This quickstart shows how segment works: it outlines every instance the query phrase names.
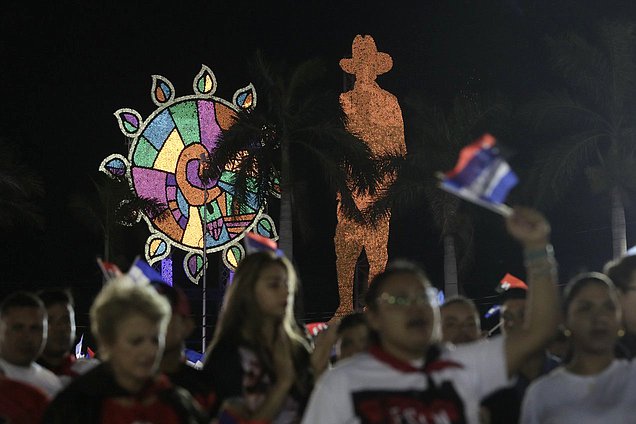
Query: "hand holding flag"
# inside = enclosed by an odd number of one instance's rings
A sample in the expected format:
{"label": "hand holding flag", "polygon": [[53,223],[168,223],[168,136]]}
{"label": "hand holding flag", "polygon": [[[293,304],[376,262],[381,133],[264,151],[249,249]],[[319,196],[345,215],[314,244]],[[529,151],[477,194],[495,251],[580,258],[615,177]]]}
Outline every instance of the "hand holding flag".
{"label": "hand holding flag", "polygon": [[495,147],[496,141],[492,135],[485,134],[474,142],[460,151],[459,159],[454,169],[440,175],[440,188],[452,194],[505,216],[511,215],[512,209],[503,203],[508,193],[518,182],[517,177]]}

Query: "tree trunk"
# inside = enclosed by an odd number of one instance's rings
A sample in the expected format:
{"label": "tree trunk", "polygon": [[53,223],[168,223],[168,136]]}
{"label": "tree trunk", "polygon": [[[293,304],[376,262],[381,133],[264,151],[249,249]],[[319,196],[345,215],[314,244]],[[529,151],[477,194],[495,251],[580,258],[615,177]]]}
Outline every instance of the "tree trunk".
{"label": "tree trunk", "polygon": [[612,205],[611,218],[613,253],[613,258],[617,259],[625,254],[627,245],[626,234],[625,211],[623,202],[621,197],[621,193],[619,187],[613,187],[611,193],[611,201]]}
{"label": "tree trunk", "polygon": [[445,280],[444,289],[444,294],[446,298],[457,295],[459,294],[458,279],[458,275],[456,259],[454,236],[452,234],[448,234],[443,237],[444,247],[444,276]]}
{"label": "tree trunk", "polygon": [[289,154],[289,144],[283,140],[281,144],[281,197],[279,227],[279,237],[278,246],[285,254],[288,259],[293,262],[293,222],[292,217],[293,205],[291,189]]}

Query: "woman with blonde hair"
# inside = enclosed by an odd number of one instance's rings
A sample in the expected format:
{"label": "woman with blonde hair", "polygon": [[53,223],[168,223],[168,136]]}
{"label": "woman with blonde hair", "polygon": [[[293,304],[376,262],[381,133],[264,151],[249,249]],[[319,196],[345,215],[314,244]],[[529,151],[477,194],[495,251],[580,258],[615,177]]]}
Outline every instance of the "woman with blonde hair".
{"label": "woman with blonde hair", "polygon": [[158,374],[158,367],[162,356],[166,330],[171,312],[169,303],[150,286],[137,284],[127,277],[122,277],[109,282],[97,296],[90,310],[91,329],[99,345],[99,353],[104,362],[74,381],[54,399],[45,414],[44,423],[118,423],[141,422],[184,423],[204,422],[203,414],[195,407],[191,397],[184,389],[173,387],[166,377]]}
{"label": "woman with blonde hair", "polygon": [[267,250],[249,255],[239,265],[226,295],[222,312],[217,324],[215,337],[207,354],[204,369],[211,374],[221,405],[220,415],[238,420],[249,420],[282,423],[291,423],[299,421],[313,383],[310,352],[311,348],[303,332],[294,319],[294,299],[297,288],[296,274],[292,265],[287,259]]}

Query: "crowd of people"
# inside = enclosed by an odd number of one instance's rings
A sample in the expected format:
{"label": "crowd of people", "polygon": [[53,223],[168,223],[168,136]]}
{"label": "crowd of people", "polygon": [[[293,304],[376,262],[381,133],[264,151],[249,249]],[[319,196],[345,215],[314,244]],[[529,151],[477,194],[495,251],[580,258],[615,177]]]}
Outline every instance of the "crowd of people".
{"label": "crowd of people", "polygon": [[67,290],[49,289],[37,293],[15,292],[0,303],[0,422],[19,423],[426,423],[636,423],[636,371],[631,361],[636,345],[636,257],[630,255],[607,264],[603,272],[581,274],[568,283],[562,297],[558,293],[556,260],[549,240],[550,226],[540,212],[518,207],[506,221],[507,232],[522,245],[528,286],[506,290],[501,294],[500,334],[494,336],[482,331],[479,310],[469,298],[458,296],[439,304],[439,297],[423,270],[409,262],[393,261],[368,285],[364,311],[330,321],[328,328],[312,338],[294,313],[298,282],[293,265],[282,255],[273,251],[254,252],[241,261],[230,284],[202,370],[192,366],[185,360],[185,341],[194,328],[187,298],[180,290],[159,281],[141,284],[124,275],[108,282],[90,307],[91,330],[98,344],[97,358],[76,357],[71,350],[76,338],[73,298]]}

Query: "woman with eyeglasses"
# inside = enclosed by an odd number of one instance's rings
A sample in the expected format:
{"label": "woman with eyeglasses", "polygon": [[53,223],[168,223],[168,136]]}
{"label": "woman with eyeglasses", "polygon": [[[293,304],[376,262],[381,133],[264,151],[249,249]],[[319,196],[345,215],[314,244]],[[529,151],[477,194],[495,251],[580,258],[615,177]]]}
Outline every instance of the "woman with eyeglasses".
{"label": "woman with eyeglasses", "polygon": [[628,423],[636,421],[636,367],[633,362],[615,358],[615,344],[623,333],[621,322],[621,311],[616,288],[609,278],[599,273],[585,273],[577,276],[567,284],[564,294],[565,334],[569,336],[572,348],[571,359],[566,365],[535,381],[528,390],[522,406],[522,423],[526,424],[613,423]]}
{"label": "woman with eyeglasses", "polygon": [[[313,385],[313,377],[327,366],[329,349],[324,343],[314,350],[297,324],[294,315],[294,298],[297,286],[295,269],[286,258],[268,250],[249,255],[240,262],[226,296],[213,341],[206,357],[204,371],[208,372],[214,382],[221,409],[219,415],[222,422],[257,422],[298,423]],[[332,345],[327,337],[335,338],[335,327],[331,327],[323,340]]]}
{"label": "woman with eyeglasses", "polygon": [[549,225],[537,211],[519,208],[506,220],[508,232],[523,245],[531,296],[528,305],[528,315],[533,318],[519,335],[472,343],[450,350],[440,346],[440,316],[436,293],[425,274],[415,266],[401,262],[392,264],[372,281],[367,293],[367,317],[375,343],[368,351],[344,362],[325,374],[315,389],[303,420],[304,423],[348,423],[356,422],[373,423],[479,423],[479,401],[489,393],[507,384],[508,378],[516,372],[526,357],[542,348],[556,331],[558,316],[555,263],[549,241]]}

